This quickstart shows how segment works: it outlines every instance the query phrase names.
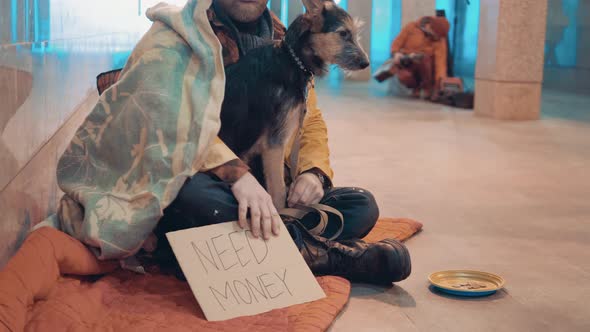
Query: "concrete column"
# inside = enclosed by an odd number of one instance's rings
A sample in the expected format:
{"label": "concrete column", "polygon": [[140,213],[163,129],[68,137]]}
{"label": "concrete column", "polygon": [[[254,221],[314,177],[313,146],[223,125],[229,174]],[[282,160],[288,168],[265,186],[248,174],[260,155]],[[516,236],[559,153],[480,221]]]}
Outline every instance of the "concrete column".
{"label": "concrete column", "polygon": [[402,27],[411,22],[415,21],[424,16],[433,16],[436,14],[435,10],[436,4],[436,0],[402,0],[402,13],[401,17]]}
{"label": "concrete column", "polygon": [[[23,1],[17,1],[16,7],[17,19],[16,17],[17,22],[16,27],[17,42],[24,42],[28,41],[27,38],[28,24],[30,20],[30,16],[28,10],[28,0]],[[13,16],[13,20],[15,19]]]}
{"label": "concrete column", "polygon": [[[361,34],[361,44],[371,60],[371,37],[372,15],[372,0],[352,0],[347,3],[349,13],[352,17],[361,19],[364,23],[364,25]],[[357,81],[369,81],[371,78],[371,67],[361,71],[355,72],[346,79]]]}
{"label": "concrete column", "polygon": [[530,120],[539,118],[541,105],[541,84],[542,86],[547,9],[547,0],[480,0],[481,8],[477,65],[476,69],[475,104],[475,115],[507,120]]}
{"label": "concrete column", "polygon": [[11,5],[11,1],[0,1],[0,44],[10,44],[12,40],[11,31],[12,22]]}
{"label": "concrete column", "polygon": [[30,30],[31,18],[29,6],[29,0],[22,1],[2,1],[0,4],[0,43],[5,44],[30,41],[27,37]]}

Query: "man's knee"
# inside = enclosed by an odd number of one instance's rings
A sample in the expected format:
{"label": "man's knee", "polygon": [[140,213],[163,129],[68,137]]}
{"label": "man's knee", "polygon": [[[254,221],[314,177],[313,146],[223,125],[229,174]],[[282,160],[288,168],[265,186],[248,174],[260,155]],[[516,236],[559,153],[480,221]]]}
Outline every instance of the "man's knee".
{"label": "man's knee", "polygon": [[379,210],[378,205],[375,198],[372,193],[364,189],[360,188],[350,188],[351,194],[357,196],[357,212],[360,220],[364,220],[365,225],[372,227],[376,224],[379,216]]}
{"label": "man's knee", "polygon": [[376,201],[372,193],[364,189],[356,187],[350,188],[338,188],[331,191],[322,202],[335,208],[344,214],[345,229],[342,235],[342,239],[355,238],[361,238],[367,235],[375,225],[379,216],[379,209]]}
{"label": "man's knee", "polygon": [[197,173],[183,185],[176,198],[169,208],[190,218],[207,218],[211,217],[214,219],[223,218],[221,219],[230,218],[237,214],[237,202],[231,191],[229,185],[205,173]]}
{"label": "man's knee", "polygon": [[201,201],[209,196],[209,193],[215,185],[216,180],[211,176],[207,174],[202,173],[198,173],[186,181],[184,185],[181,188],[174,202],[175,205],[186,206],[191,205],[195,202]]}
{"label": "man's knee", "polygon": [[412,89],[413,88],[417,87],[418,84],[416,80],[412,71],[405,69],[403,69],[399,71],[397,75],[399,82],[408,88]]}

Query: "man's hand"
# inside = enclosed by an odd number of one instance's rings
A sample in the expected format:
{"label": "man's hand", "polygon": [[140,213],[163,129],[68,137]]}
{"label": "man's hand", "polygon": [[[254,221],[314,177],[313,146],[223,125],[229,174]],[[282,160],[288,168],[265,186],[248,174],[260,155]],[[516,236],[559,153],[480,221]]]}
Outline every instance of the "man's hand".
{"label": "man's hand", "polygon": [[252,232],[255,238],[258,238],[262,231],[262,235],[265,240],[269,240],[272,234],[279,236],[281,219],[272,201],[271,197],[264,188],[263,188],[252,174],[248,172],[237,181],[232,187],[232,191],[239,204],[239,226],[246,229],[247,223],[247,214],[250,210],[250,224]]}
{"label": "man's hand", "polygon": [[403,57],[404,56],[403,53],[399,52],[395,52],[397,53],[394,53],[392,57],[393,57],[393,64],[396,65],[400,65],[401,60]]}
{"label": "man's hand", "polygon": [[315,204],[319,203],[324,195],[323,185],[317,175],[312,173],[305,173],[298,176],[295,182],[291,186],[288,196],[288,205],[292,207],[298,204],[304,205]]}

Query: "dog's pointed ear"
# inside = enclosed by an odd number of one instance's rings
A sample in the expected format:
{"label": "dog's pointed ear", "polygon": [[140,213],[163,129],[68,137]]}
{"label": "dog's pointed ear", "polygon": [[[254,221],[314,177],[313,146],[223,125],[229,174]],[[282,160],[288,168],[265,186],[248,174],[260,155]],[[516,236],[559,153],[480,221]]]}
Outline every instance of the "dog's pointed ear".
{"label": "dog's pointed ear", "polygon": [[302,0],[302,1],[307,13],[309,13],[311,16],[316,17],[322,14],[324,7],[324,0]]}
{"label": "dog's pointed ear", "polygon": [[310,24],[311,32],[320,32],[324,23],[323,16],[323,12],[325,8],[325,4],[328,2],[333,2],[330,0],[302,0],[303,3],[306,9],[306,16]]}

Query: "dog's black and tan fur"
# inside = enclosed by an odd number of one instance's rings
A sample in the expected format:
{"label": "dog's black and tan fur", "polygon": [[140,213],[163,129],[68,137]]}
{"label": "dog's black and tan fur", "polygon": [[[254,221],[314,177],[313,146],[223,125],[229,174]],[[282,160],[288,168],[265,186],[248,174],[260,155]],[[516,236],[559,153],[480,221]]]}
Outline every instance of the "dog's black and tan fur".
{"label": "dog's black and tan fur", "polygon": [[[257,157],[261,157],[265,186],[278,210],[286,205],[286,191],[284,179],[284,168],[285,148],[289,140],[299,129],[306,110],[307,90],[313,76],[322,76],[326,74],[330,64],[335,64],[346,70],[354,71],[368,67],[369,61],[366,54],[358,43],[358,23],[347,13],[332,1],[326,0],[302,0],[307,10],[291,24],[281,44],[264,46],[253,50],[241,58],[239,62],[226,68],[226,92],[221,115],[222,125],[219,137],[245,162],[251,164]],[[290,47],[302,63],[303,68],[298,64],[296,58],[290,54]]]}

